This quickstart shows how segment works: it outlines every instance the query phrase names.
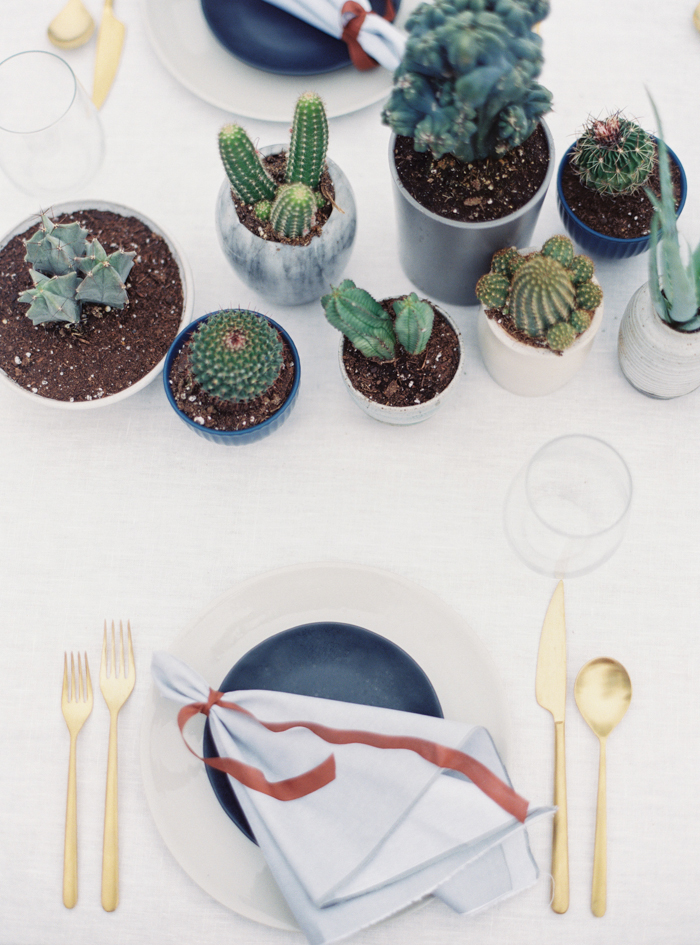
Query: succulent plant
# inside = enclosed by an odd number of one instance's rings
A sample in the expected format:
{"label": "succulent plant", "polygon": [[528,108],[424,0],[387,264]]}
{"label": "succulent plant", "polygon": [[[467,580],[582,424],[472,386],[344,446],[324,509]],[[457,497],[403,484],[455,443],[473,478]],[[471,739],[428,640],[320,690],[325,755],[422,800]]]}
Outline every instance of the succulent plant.
{"label": "succulent plant", "polygon": [[[80,321],[82,302],[89,302],[120,309],[125,306],[128,300],[125,283],[133,264],[135,253],[118,250],[108,255],[97,239],[90,241],[86,239],[88,232],[77,223],[55,225],[46,215],[42,215],[40,227],[25,244],[26,252],[25,261],[32,263],[30,273],[34,286],[20,294],[19,301],[30,305],[27,315],[35,325],[53,321],[64,321],[76,324]],[[77,273],[83,273],[82,280]]]}
{"label": "succulent plant", "polygon": [[[280,185],[273,179],[244,129],[236,124],[225,125],[219,133],[219,151],[232,190],[241,201],[253,206],[256,217],[262,222],[269,221],[276,236],[292,237],[307,234],[312,226],[315,211],[326,204],[327,200],[318,190],[321,176],[326,165],[326,154],[328,143],[328,123],[323,102],[316,93],[308,92],[301,95],[296,104],[285,172],[285,183]],[[302,185],[313,194],[313,205],[310,216],[308,210],[312,201],[298,188],[293,201],[287,190],[296,185]],[[292,204],[304,205],[304,211],[291,210]],[[282,193],[287,194],[279,207],[277,203]]]}
{"label": "succulent plant", "polygon": [[[511,247],[500,250],[493,256],[491,271],[481,277],[476,286],[476,295],[486,308],[498,309],[512,318],[517,328],[534,338],[543,339],[552,350],[563,351],[575,341],[576,337],[590,326],[593,311],[601,304],[603,293],[599,286],[592,281],[594,266],[588,257],[574,255],[573,245],[567,236],[555,236],[546,241],[541,250],[523,256]],[[516,264],[514,254],[519,256],[521,261]]]}
{"label": "succulent plant", "polygon": [[651,100],[659,133],[658,139],[660,190],[660,199],[650,190],[645,191],[654,208],[650,231],[649,282],[650,293],[656,310],[663,321],[680,331],[694,331],[700,328],[700,243],[692,253],[686,267],[682,261],[677,224],[675,199],[671,177],[669,156],[656,106]]}
{"label": "succulent plant", "polygon": [[270,211],[270,222],[276,234],[291,238],[305,235],[309,232],[313,224],[317,205],[313,191],[306,185],[302,183],[281,185]]}
{"label": "succulent plant", "polygon": [[328,142],[328,123],[323,102],[316,93],[308,92],[301,95],[296,104],[285,174],[286,183],[304,183],[313,190],[318,190],[321,176],[324,169]]}
{"label": "succulent plant", "polygon": [[653,138],[636,123],[626,118],[618,111],[602,119],[590,119],[579,136],[571,155],[571,165],[583,185],[589,189],[608,195],[631,194],[647,183],[654,167],[655,149]]}
{"label": "succulent plant", "polygon": [[283,345],[278,332],[261,314],[247,310],[233,309],[219,311],[202,323],[190,340],[190,366],[195,379],[206,392],[224,401],[236,403],[249,401],[266,392],[274,383],[280,374],[283,363]]}
{"label": "succulent plant", "polygon": [[551,93],[535,81],[543,64],[541,39],[531,28],[549,13],[549,0],[436,0],[418,6],[406,22],[408,37],[402,62],[394,75],[394,87],[381,119],[398,135],[413,137],[415,151],[430,151],[437,160],[448,152],[463,163],[506,153],[526,140],[534,130],[540,118],[551,109]]}
{"label": "succulent plant", "polygon": [[390,314],[366,291],[357,287],[352,280],[346,279],[321,300],[328,321],[345,335],[352,345],[366,357],[390,361],[395,358],[397,343],[413,356],[424,352],[432,332],[434,313],[433,307],[426,301],[419,299],[415,293],[396,300],[393,304],[394,315],[393,324]]}

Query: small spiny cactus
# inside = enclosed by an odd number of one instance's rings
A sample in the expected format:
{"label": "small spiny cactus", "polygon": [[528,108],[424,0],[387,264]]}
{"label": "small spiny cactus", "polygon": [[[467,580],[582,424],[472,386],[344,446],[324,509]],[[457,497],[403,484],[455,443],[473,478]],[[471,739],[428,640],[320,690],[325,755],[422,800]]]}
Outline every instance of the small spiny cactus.
{"label": "small spiny cactus", "polygon": [[249,401],[261,395],[271,387],[279,376],[283,365],[283,346],[278,331],[260,314],[245,310],[222,310],[209,317],[192,336],[190,343],[190,366],[195,379],[206,392],[222,400],[235,403]]}
{"label": "small spiny cactus", "polygon": [[571,240],[563,236],[553,236],[544,243],[541,251],[543,255],[548,256],[554,259],[566,268],[570,267],[574,258],[574,249]]}
{"label": "small spiny cactus", "polygon": [[35,326],[47,322],[63,321],[74,324],[80,323],[81,304],[75,299],[79,280],[78,274],[72,271],[64,275],[48,277],[32,269],[30,273],[34,286],[20,294],[19,301],[30,305],[27,315]]}
{"label": "small spiny cactus", "polygon": [[76,298],[81,302],[91,302],[121,309],[125,306],[128,300],[125,283],[133,265],[133,260],[136,255],[134,251],[126,253],[119,250],[108,255],[96,238],[89,244],[86,256],[79,260],[78,267],[86,276],[76,290]]}
{"label": "small spiny cactus", "polygon": [[382,360],[392,360],[395,356],[395,338],[390,317],[380,304],[366,291],[357,287],[352,280],[346,279],[337,287],[331,287],[331,292],[321,298],[327,320],[334,327],[341,331],[354,347],[368,358],[376,357]]}
{"label": "small spiny cactus", "polygon": [[40,227],[25,244],[26,253],[25,259],[35,270],[45,274],[64,275],[76,269],[75,260],[85,253],[87,231],[76,222],[69,224],[55,224],[46,214],[42,214]]}
{"label": "small spiny cactus", "polygon": [[248,204],[254,204],[262,200],[273,201],[278,186],[267,171],[258,153],[244,129],[236,124],[228,124],[219,131],[219,152],[231,186],[239,199]]}
{"label": "small spiny cactus", "polygon": [[313,191],[307,186],[301,183],[281,185],[271,209],[270,222],[275,233],[281,236],[292,238],[305,235],[310,231],[314,221],[317,206]]}
{"label": "small spiny cactus", "polygon": [[653,138],[636,123],[623,117],[619,111],[603,119],[591,119],[580,134],[571,156],[571,165],[585,187],[608,195],[632,194],[647,182],[654,168],[655,150]]}
{"label": "small spiny cactus", "polygon": [[314,191],[318,190],[321,176],[324,169],[329,134],[326,112],[322,101],[316,93],[308,92],[301,95],[296,104],[286,168],[285,179],[287,183],[304,183]]}
{"label": "small spiny cactus", "polygon": [[434,320],[434,311],[431,305],[424,301],[419,300],[414,292],[408,296],[394,302],[393,307],[396,317],[394,323],[394,331],[398,342],[409,354],[416,355],[421,353],[425,350],[431,334]]}

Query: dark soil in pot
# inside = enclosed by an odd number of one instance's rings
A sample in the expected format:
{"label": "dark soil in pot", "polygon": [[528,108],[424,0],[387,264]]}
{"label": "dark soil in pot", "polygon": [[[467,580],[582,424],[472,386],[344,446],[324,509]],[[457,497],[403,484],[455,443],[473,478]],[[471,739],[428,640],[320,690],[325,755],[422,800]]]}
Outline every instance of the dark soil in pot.
{"label": "dark soil in pot", "polygon": [[[459,338],[447,320],[436,307],[432,306],[435,313],[433,329],[426,349],[420,355],[410,355],[397,344],[395,360],[389,361],[365,358],[346,338],[343,345],[343,362],[350,381],[355,389],[376,403],[396,407],[406,407],[431,400],[447,387],[457,373],[460,357]],[[383,308],[394,318],[392,305],[396,298],[380,301]]]}
{"label": "dark soil in pot", "polygon": [[501,157],[491,157],[470,163],[461,163],[448,153],[436,161],[430,152],[416,152],[413,147],[413,137],[397,136],[394,149],[394,158],[398,176],[405,189],[426,209],[449,219],[464,222],[484,222],[500,219],[518,210],[532,199],[544,181],[550,157],[546,134],[539,124],[530,137],[521,145]]}
{"label": "dark soil in pot", "polygon": [[[316,212],[316,219],[309,233],[303,236],[291,238],[276,235],[269,221],[263,222],[255,214],[253,205],[245,203],[238,198],[232,190],[231,194],[239,221],[252,233],[266,240],[291,245],[307,246],[315,236],[319,236],[322,231],[323,226],[330,216],[334,206],[335,189],[329,173],[326,167],[322,173],[319,185],[319,189],[328,202]],[[279,153],[263,157],[263,162],[273,179],[280,184],[284,183],[284,178],[287,160],[286,152]]]}
{"label": "dark soil in pot", "polygon": [[168,382],[179,409],[194,422],[210,429],[231,431],[246,430],[259,424],[273,416],[284,404],[288,398],[295,379],[295,366],[291,348],[283,336],[283,365],[279,376],[269,391],[246,403],[229,403],[212,396],[202,389],[195,379],[191,371],[189,357],[189,342],[185,342],[175,358]]}
{"label": "dark soil in pot", "polygon": [[27,316],[28,305],[17,301],[19,294],[32,286],[23,240],[36,231],[36,225],[12,238],[0,254],[0,368],[19,385],[41,396],[56,400],[74,402],[100,399],[129,387],[146,375],[164,356],[178,332],[183,309],[183,288],[178,267],[166,242],[135,217],[125,217],[110,211],[88,210],[65,215],[54,222],[68,223],[76,220],[89,231],[89,238],[97,238],[109,254],[118,248],[136,251],[135,263],[126,283],[129,300],[124,309],[107,311],[104,306],[83,304],[81,322],[75,326],[64,322],[46,323],[35,327]]}
{"label": "dark soil in pot", "polygon": [[[568,160],[562,169],[561,182],[562,192],[571,211],[579,220],[595,231],[604,235],[624,239],[628,239],[649,235],[653,209],[643,187],[632,194],[605,195],[584,187]],[[671,159],[671,173],[677,209],[681,199],[681,173],[676,163]],[[658,158],[646,187],[660,197]]]}

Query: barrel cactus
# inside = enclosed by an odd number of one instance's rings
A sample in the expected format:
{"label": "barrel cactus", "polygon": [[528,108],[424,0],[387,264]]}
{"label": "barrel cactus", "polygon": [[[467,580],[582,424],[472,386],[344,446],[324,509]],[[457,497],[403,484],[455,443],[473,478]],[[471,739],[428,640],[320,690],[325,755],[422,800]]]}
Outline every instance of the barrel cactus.
{"label": "barrel cactus", "polygon": [[551,109],[551,93],[536,81],[543,64],[541,37],[532,28],[549,13],[549,0],[436,0],[420,4],[407,20],[408,37],[402,62],[395,73],[392,93],[381,117],[397,134],[413,138],[416,152],[430,151],[437,160],[448,152],[463,163],[504,154],[525,141],[534,130],[540,118]]}
{"label": "barrel cactus", "polygon": [[594,266],[588,257],[575,255],[572,242],[565,236],[556,236],[546,241],[541,250],[520,257],[522,263],[514,265],[514,247],[499,251],[493,256],[491,271],[480,278],[476,288],[476,295],[486,308],[496,309],[511,317],[516,327],[530,337],[543,340],[553,351],[564,351],[591,325],[593,313],[602,301],[603,292],[593,280]]}
{"label": "barrel cactus", "polygon": [[247,310],[220,310],[203,322],[191,338],[189,349],[190,367],[197,382],[207,393],[222,400],[234,403],[247,402],[266,392],[280,375],[283,364],[283,345],[278,332],[263,315]]}
{"label": "barrel cactus", "polygon": [[308,233],[313,225],[316,209],[316,202],[313,191],[306,185],[302,183],[281,185],[270,211],[270,222],[276,234],[291,238],[302,236]]}
{"label": "barrel cactus", "polygon": [[571,165],[583,185],[589,189],[607,195],[631,194],[646,184],[653,170],[656,150],[653,137],[645,131],[636,123],[626,118],[618,111],[602,119],[590,119],[579,136],[571,155]]}
{"label": "barrel cactus", "polygon": [[[328,122],[323,102],[316,93],[308,92],[301,95],[296,104],[285,172],[285,182],[281,184],[274,180],[244,129],[236,124],[227,124],[219,132],[219,152],[232,190],[241,201],[252,206],[258,220],[264,223],[270,221],[274,234],[279,237],[293,237],[306,234],[312,228],[315,211],[329,202],[319,191],[320,179],[325,168],[328,142]],[[297,187],[294,200],[288,195],[289,186],[303,185],[314,196],[312,201]],[[290,211],[291,202],[304,203],[305,209]],[[283,191],[287,192],[281,207],[275,208]],[[295,222],[290,226],[290,213]]]}

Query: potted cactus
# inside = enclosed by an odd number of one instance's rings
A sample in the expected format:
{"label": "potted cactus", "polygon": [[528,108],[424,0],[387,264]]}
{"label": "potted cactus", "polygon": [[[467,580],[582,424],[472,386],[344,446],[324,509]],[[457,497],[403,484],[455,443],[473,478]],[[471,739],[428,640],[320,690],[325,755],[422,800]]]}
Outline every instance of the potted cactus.
{"label": "potted cactus", "polygon": [[420,422],[433,414],[453,390],[461,371],[463,356],[461,337],[454,321],[430,301],[419,299],[415,293],[378,302],[367,292],[347,279],[321,299],[328,321],[343,334],[338,348],[341,375],[354,402],[372,418],[393,424],[405,425]]}
{"label": "potted cactus", "polygon": [[[610,259],[629,258],[648,250],[653,207],[646,190],[660,194],[659,168],[656,138],[618,110],[601,119],[589,119],[575,143],[569,147],[560,164],[557,177],[557,203],[562,221],[571,238],[587,252]],[[670,151],[673,161],[676,216],[680,215],[686,199],[687,187],[685,173],[676,155]]]}
{"label": "potted cactus", "polygon": [[657,114],[661,193],[659,198],[648,192],[655,209],[651,227],[649,263],[649,280],[632,296],[621,321],[618,339],[619,362],[624,375],[635,388],[651,397],[668,400],[688,393],[700,386],[700,245],[693,251],[687,264],[683,263],[677,226],[675,204],[668,153]]}
{"label": "potted cactus", "polygon": [[521,395],[536,396],[552,392],[565,384],[581,366],[588,353],[603,316],[602,291],[594,275],[594,265],[588,257],[575,254],[571,239],[562,235],[551,237],[539,251],[504,249],[494,254],[490,272],[481,277],[475,290],[481,303],[477,331],[480,350],[489,374],[505,389]]}
{"label": "potted cactus", "polygon": [[549,12],[548,0],[522,0],[518,4],[493,0],[437,0],[419,5],[406,22],[408,37],[402,62],[394,75],[394,87],[381,119],[393,129],[389,152],[398,225],[401,265],[412,282],[433,298],[462,305],[476,305],[475,286],[495,250],[511,245],[524,246],[529,242],[554,169],[553,139],[541,117],[550,110],[551,94],[535,81],[542,67],[542,41],[532,28]]}
{"label": "potted cactus", "polygon": [[189,321],[193,302],[190,271],[179,249],[151,220],[128,208],[105,202],[56,205],[54,212],[21,222],[0,243],[0,380],[36,403],[73,410],[103,406],[131,395],[150,383],[162,368],[164,356],[181,327]]}
{"label": "potted cactus", "polygon": [[330,282],[338,278],[348,262],[356,232],[356,210],[353,192],[344,173],[326,154],[328,143],[328,125],[324,105],[317,94],[310,92],[302,95],[296,103],[289,149],[280,144],[265,147],[258,153],[243,128],[235,124],[224,125],[219,134],[219,149],[226,176],[217,198],[216,225],[221,247],[230,264],[244,283],[269,300],[284,305],[298,305],[318,300]]}
{"label": "potted cactus", "polygon": [[298,352],[290,336],[280,325],[260,313],[239,309],[227,309],[208,314],[196,320],[181,333],[171,347],[166,358],[163,376],[167,398],[178,415],[189,428],[212,442],[229,445],[239,445],[254,442],[268,435],[286,420],[297,398],[300,381],[300,364]]}

